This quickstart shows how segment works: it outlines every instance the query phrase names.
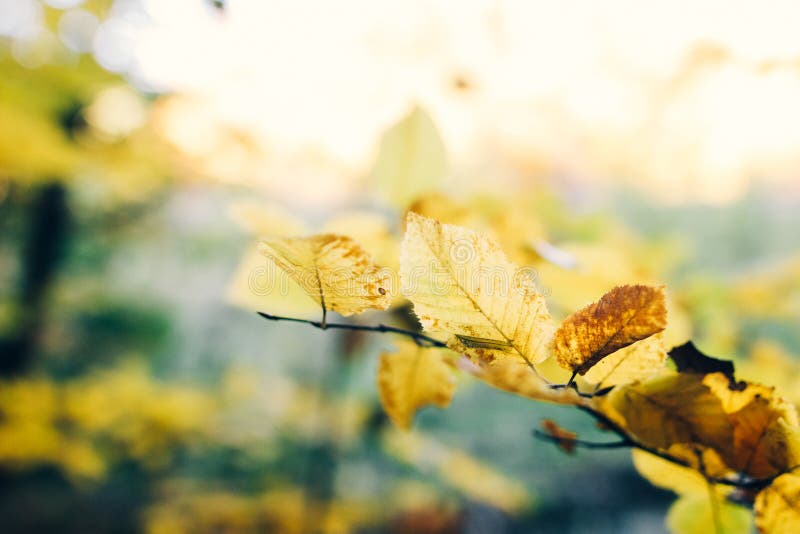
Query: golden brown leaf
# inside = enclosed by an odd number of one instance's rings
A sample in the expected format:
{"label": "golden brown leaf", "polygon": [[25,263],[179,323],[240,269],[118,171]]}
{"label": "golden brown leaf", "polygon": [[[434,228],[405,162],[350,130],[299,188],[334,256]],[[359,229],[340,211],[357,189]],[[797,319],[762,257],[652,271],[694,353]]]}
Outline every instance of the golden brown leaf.
{"label": "golden brown leaf", "polygon": [[402,428],[408,428],[416,411],[425,405],[434,405],[443,408],[449,405],[455,388],[453,368],[447,359],[444,349],[421,347],[412,341],[402,340],[398,344],[398,351],[393,353],[382,353],[377,377],[381,402],[385,411],[396,425]]}
{"label": "golden brown leaf", "polygon": [[521,358],[530,364],[546,358],[548,342],[552,334],[553,326],[544,298],[537,290],[528,272],[518,268],[508,260],[496,242],[485,235],[461,227],[448,225],[409,212],[406,232],[401,249],[401,276],[404,294],[414,305],[414,310],[425,330],[449,334],[447,345],[481,363],[488,363],[503,357]]}
{"label": "golden brown leaf", "polygon": [[800,532],[800,475],[793,472],[781,475],[774,480],[772,484],[758,494],[755,501],[756,525],[760,532],[767,534],[795,534]]}
{"label": "golden brown leaf", "polygon": [[304,238],[267,238],[259,242],[259,251],[273,260],[275,264],[302,287],[309,296],[325,310],[331,310],[347,315],[359,313],[369,308],[386,309],[391,301],[391,278],[389,272],[375,265],[366,251],[349,237],[332,234],[322,234]]}
{"label": "golden brown leaf", "polygon": [[606,356],[624,347],[662,331],[666,325],[666,307],[663,287],[640,285],[626,285],[616,287],[606,294],[598,301],[574,313],[563,321],[553,337],[553,350],[560,365],[583,375],[596,363]]}
{"label": "golden brown leaf", "polygon": [[795,407],[775,394],[773,388],[742,382],[732,382],[725,376],[719,373],[706,375],[703,382],[720,400],[732,428],[733,440],[721,453],[727,465],[736,471],[745,473],[754,478],[765,478],[784,471],[797,463],[800,457],[796,443],[800,427]]}
{"label": "golden brown leaf", "polygon": [[616,387],[607,397],[596,401],[596,405],[611,419],[644,444],[666,452],[678,443],[683,447],[677,451],[673,448],[672,452],[697,468],[700,462],[693,451],[708,448],[721,452],[729,448],[733,440],[733,428],[719,398],[703,383],[703,375],[687,374],[673,374],[626,386]]}

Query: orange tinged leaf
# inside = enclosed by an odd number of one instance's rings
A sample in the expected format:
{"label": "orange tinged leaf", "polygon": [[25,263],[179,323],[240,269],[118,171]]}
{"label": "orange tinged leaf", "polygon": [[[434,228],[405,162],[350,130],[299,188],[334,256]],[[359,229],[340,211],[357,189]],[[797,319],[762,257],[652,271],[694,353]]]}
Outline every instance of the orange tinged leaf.
{"label": "orange tinged leaf", "polygon": [[627,346],[664,330],[666,326],[666,307],[663,287],[657,287],[642,285],[626,285],[616,287],[606,294],[598,301],[574,313],[565,319],[554,335],[552,346],[558,362],[562,367],[575,371],[582,375],[603,358]]}
{"label": "orange tinged leaf", "polygon": [[550,419],[545,419],[540,423],[543,429],[563,451],[569,454],[574,453],[576,444],[577,434],[562,428],[554,421]]}

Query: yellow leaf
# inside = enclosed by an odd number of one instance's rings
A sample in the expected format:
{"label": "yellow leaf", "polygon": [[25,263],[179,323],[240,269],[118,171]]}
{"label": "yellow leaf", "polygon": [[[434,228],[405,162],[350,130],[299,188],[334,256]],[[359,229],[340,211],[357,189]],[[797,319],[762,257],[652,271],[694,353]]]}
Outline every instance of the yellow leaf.
{"label": "yellow leaf", "polygon": [[259,251],[268,257],[303,288],[307,294],[325,310],[331,310],[347,315],[359,313],[369,308],[386,309],[391,301],[391,275],[373,263],[369,255],[353,239],[333,234],[323,234],[304,238],[269,238],[259,242]]}
{"label": "yellow leaf", "polygon": [[498,389],[535,400],[568,405],[581,405],[581,398],[574,389],[568,388],[553,389],[535,372],[523,361],[516,359],[501,359],[488,366],[472,369],[472,373],[481,380]]}
{"label": "yellow leaf", "polygon": [[641,285],[626,285],[616,287],[606,294],[598,301],[574,313],[565,319],[554,335],[553,346],[556,358],[562,367],[584,374],[596,363],[606,356],[624,347],[662,331],[666,325],[666,308],[663,287],[657,287]]}
{"label": "yellow leaf", "polygon": [[399,240],[394,236],[386,218],[378,214],[365,211],[347,211],[337,215],[325,222],[322,232],[349,236],[355,240],[378,262],[382,265],[396,269],[399,256]]}
{"label": "yellow leaf", "polygon": [[415,107],[411,112],[395,125],[385,132],[381,140],[378,157],[373,170],[373,175],[379,189],[388,200],[398,207],[404,208],[415,198],[422,193],[435,189],[447,173],[447,158],[445,146],[434,123],[428,114],[421,107]]}
{"label": "yellow leaf", "polygon": [[416,411],[425,405],[435,405],[441,408],[448,406],[455,389],[453,369],[446,359],[446,351],[442,349],[422,347],[411,341],[400,340],[398,353],[382,353],[377,377],[381,402],[385,411],[396,425],[402,428],[408,428]]}
{"label": "yellow leaf", "polygon": [[663,333],[658,333],[622,349],[602,359],[587,371],[584,378],[587,382],[598,385],[598,387],[619,385],[632,382],[650,377],[659,372],[663,369],[667,356],[663,340]]}
{"label": "yellow leaf", "polygon": [[673,503],[667,515],[666,522],[669,531],[674,534],[749,534],[752,529],[752,514],[748,509],[742,506],[735,505],[715,496],[716,502],[712,503],[708,492],[705,496],[699,495],[691,495],[683,496]]}
{"label": "yellow leaf", "polygon": [[775,479],[772,484],[758,494],[755,501],[755,521],[759,531],[768,534],[795,534],[800,532],[800,475],[793,473],[786,473]]}
{"label": "yellow leaf", "polygon": [[666,451],[676,444],[682,444],[684,453],[679,456],[696,467],[699,463],[693,449],[711,448],[719,452],[728,449],[733,439],[733,428],[719,398],[703,383],[704,375],[682,374],[669,375],[615,388],[606,398],[595,401],[598,408],[641,442],[653,448]]}
{"label": "yellow leaf", "polygon": [[290,277],[283,275],[282,271],[270,260],[260,253],[255,242],[245,253],[230,280],[226,295],[227,301],[232,304],[251,311],[261,311],[266,310],[276,314],[309,319],[319,315],[319,306],[309,299],[302,287]]}
{"label": "yellow leaf", "polygon": [[703,382],[720,400],[732,427],[733,439],[726,449],[720,451],[727,465],[733,469],[755,478],[763,478],[775,475],[795,465],[798,459],[798,447],[794,444],[800,431],[795,407],[774,394],[773,388],[742,382],[732,382],[721,373],[705,375]]}
{"label": "yellow leaf", "polygon": [[638,449],[633,449],[632,454],[633,464],[639,473],[655,486],[670,490],[681,495],[693,495],[708,496],[707,481],[697,470],[682,466]]}
{"label": "yellow leaf", "polygon": [[414,305],[414,310],[424,328],[429,331],[449,334],[447,345],[481,363],[488,363],[502,357],[520,357],[530,364],[547,358],[547,346],[553,330],[553,324],[543,296],[538,292],[528,272],[510,263],[496,242],[484,235],[461,227],[448,225],[409,212],[406,232],[401,248],[401,278],[404,294]]}

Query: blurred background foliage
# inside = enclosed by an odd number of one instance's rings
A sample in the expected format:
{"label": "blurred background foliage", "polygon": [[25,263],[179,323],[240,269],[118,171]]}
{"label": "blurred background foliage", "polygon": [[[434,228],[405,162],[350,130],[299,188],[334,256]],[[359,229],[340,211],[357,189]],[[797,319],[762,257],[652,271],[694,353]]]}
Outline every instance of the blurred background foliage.
{"label": "blurred background foliage", "polygon": [[[720,2],[704,1],[692,24],[666,35],[664,20],[683,21],[681,7],[649,9],[621,1],[602,3],[429,2],[423,9],[362,2],[275,4],[268,2],[9,0],[0,2],[0,514],[4,532],[618,532],[660,532],[671,495],[638,478],[625,451],[581,452],[574,458],[532,438],[531,430],[545,416],[592,435],[590,421],[566,409],[530,403],[464,379],[449,410],[424,409],[410,434],[393,429],[379,407],[374,379],[378,353],[394,346],[391,338],[266,323],[251,312],[256,309],[302,317],[319,314],[295,286],[266,292],[276,280],[253,278],[266,264],[251,246],[257,235],[334,231],[354,236],[383,264],[396,268],[401,216],[406,209],[491,232],[516,263],[534,268],[554,314],[562,317],[620,282],[662,281],[670,287],[670,343],[691,339],[706,352],[736,359],[741,376],[776,385],[786,397],[800,404],[800,190],[797,174],[800,75],[790,2],[766,13],[753,1],[733,11]],[[408,308],[399,300],[388,314],[368,314],[357,320],[415,326]],[[769,22],[757,33],[747,13]]]}

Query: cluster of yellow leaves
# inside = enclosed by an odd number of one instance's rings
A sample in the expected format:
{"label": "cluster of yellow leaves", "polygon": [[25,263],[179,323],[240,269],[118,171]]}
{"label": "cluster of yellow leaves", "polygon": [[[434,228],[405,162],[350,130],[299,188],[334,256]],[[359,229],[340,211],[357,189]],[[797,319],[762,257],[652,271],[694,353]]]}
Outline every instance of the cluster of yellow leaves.
{"label": "cluster of yellow leaves", "polygon": [[121,454],[141,461],[144,465],[157,467],[166,461],[176,445],[189,443],[209,433],[209,415],[215,412],[216,404],[208,395],[188,387],[164,384],[153,380],[141,365],[128,364],[62,384],[39,378],[20,379],[0,384],[0,463],[16,468],[47,464],[59,466],[68,474],[80,479],[97,479],[104,475],[108,463]]}
{"label": "cluster of yellow leaves", "polygon": [[313,526],[314,531],[324,534],[345,534],[374,521],[379,511],[374,502],[346,501],[322,501],[309,499],[300,488],[284,487],[250,495],[198,490],[174,484],[163,489],[159,504],[150,507],[145,514],[145,531],[149,534],[170,534],[178,532],[208,533],[225,532],[279,532],[289,534],[304,534]]}
{"label": "cluster of yellow leaves", "polygon": [[[666,364],[665,333],[669,300],[662,285],[631,284],[614,286],[597,301],[574,312],[558,323],[550,314],[545,296],[536,285],[536,274],[511,262],[492,235],[450,224],[409,211],[400,250],[401,295],[410,301],[423,329],[462,357],[457,365],[495,387],[537,400],[577,406],[593,414],[636,447],[655,452],[701,479],[707,491],[702,499],[691,491],[675,504],[668,520],[673,531],[688,532],[687,513],[715,519],[722,530],[737,531],[745,522],[741,509],[726,502],[727,495],[707,480],[763,480],[764,492],[756,499],[759,527],[768,532],[792,532],[780,523],[767,523],[762,517],[780,515],[769,510],[795,489],[789,471],[800,463],[800,425],[795,407],[767,387],[735,380],[731,364],[708,358],[688,344],[670,352],[678,368],[672,371]],[[313,282],[302,284],[307,294],[324,309],[337,309],[331,289],[319,280],[337,266],[342,269],[338,285],[348,278],[353,289],[338,310],[344,315],[372,308],[386,309],[391,299],[375,299],[374,287],[360,281],[364,272],[375,273],[378,269],[356,243],[325,234],[291,240],[266,239],[261,249],[285,272],[302,272]],[[453,364],[441,349],[421,347],[405,341],[397,352],[382,354],[378,380],[381,402],[394,423],[408,429],[416,410],[426,405],[447,406],[454,391]],[[469,213],[453,205],[421,204],[423,212],[441,210],[449,220],[469,219]],[[576,436],[554,426],[545,428],[552,439],[563,446],[574,442]],[[566,384],[552,384],[552,362],[573,375]],[[336,252],[323,254],[324,246],[332,246]],[[343,261],[345,257],[360,257],[356,263]],[[773,479],[782,481],[776,488],[768,483]],[[587,386],[593,387],[591,393],[579,392]]]}

